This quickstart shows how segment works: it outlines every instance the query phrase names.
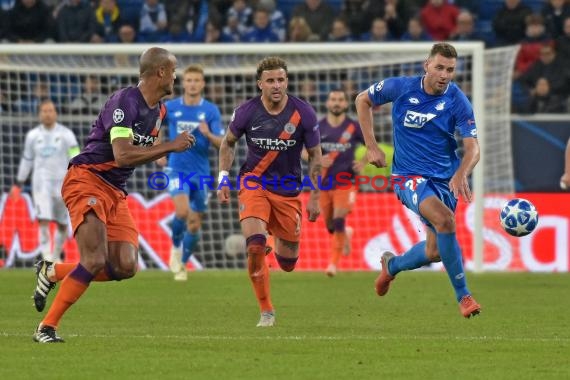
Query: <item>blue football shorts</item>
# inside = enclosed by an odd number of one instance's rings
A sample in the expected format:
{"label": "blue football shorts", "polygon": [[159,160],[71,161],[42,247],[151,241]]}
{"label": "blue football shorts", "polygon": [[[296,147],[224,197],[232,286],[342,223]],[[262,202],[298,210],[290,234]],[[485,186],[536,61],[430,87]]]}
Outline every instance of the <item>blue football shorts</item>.
{"label": "blue football shorts", "polygon": [[183,193],[188,195],[191,209],[195,212],[202,213],[206,211],[209,197],[209,189],[206,183],[200,183],[199,177],[195,174],[187,181],[183,180],[191,173],[185,173],[178,170],[167,170],[166,173],[169,178],[168,189],[169,195],[174,196]]}
{"label": "blue football shorts", "polygon": [[431,196],[435,196],[439,199],[451,210],[455,212],[457,201],[450,189],[448,184],[450,180],[444,179],[426,178],[415,176],[400,184],[396,184],[393,188],[399,200],[408,208],[417,214],[425,225],[433,229],[431,223],[421,215],[419,208],[420,204],[427,198]]}

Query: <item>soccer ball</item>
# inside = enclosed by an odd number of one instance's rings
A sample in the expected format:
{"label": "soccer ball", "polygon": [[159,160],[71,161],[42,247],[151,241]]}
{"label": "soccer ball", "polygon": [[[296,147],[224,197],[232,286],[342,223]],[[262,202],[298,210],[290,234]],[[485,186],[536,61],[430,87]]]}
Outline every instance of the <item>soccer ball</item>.
{"label": "soccer ball", "polygon": [[520,198],[515,198],[505,203],[500,214],[500,222],[505,231],[511,235],[518,237],[526,236],[532,232],[536,227],[538,223],[538,213],[534,205],[528,200]]}
{"label": "soccer ball", "polygon": [[228,256],[232,257],[236,257],[240,254],[245,254],[246,250],[246,241],[245,237],[241,234],[231,234],[226,238],[225,243],[225,252]]}

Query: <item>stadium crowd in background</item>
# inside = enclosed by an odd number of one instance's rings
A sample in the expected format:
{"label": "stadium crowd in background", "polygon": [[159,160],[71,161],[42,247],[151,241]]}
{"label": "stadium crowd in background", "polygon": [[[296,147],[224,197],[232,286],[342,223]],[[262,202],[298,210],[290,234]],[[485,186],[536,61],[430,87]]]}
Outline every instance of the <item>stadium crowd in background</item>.
{"label": "stadium crowd in background", "polygon": [[[541,50],[544,46],[551,46],[556,56],[551,68],[563,79],[556,81],[567,83],[570,76],[570,2],[566,0],[513,0],[495,1],[455,0],[284,0],[92,0],[13,0],[1,2],[0,10],[0,39],[6,42],[152,43],[159,42],[192,43],[273,42],[431,41],[448,40],[460,41],[483,40],[487,47],[522,44],[514,72],[515,80],[513,87],[513,112],[520,113],[544,112],[549,113],[566,112],[568,108],[570,90],[568,85],[559,86],[540,68]],[[548,90],[544,90],[544,80],[540,81],[540,91],[536,87],[542,77],[548,81]]]}

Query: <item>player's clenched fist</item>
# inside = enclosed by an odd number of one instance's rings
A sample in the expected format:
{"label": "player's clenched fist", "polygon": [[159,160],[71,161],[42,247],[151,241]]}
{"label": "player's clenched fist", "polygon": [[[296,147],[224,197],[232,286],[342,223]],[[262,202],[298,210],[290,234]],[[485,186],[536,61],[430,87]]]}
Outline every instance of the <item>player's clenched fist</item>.
{"label": "player's clenched fist", "polygon": [[192,147],[195,143],[195,136],[191,134],[186,131],[185,131],[176,136],[176,138],[171,142],[175,145],[174,151],[177,152],[181,152],[187,149]]}

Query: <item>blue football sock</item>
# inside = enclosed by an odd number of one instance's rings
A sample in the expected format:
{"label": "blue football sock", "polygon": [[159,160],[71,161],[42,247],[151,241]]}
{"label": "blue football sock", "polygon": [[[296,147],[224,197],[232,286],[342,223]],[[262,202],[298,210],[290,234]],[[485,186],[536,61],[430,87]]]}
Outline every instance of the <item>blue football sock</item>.
{"label": "blue football sock", "polygon": [[174,217],[171,224],[172,236],[172,240],[173,244],[175,247],[179,247],[182,241],[183,235],[184,237],[184,232],[186,229],[186,223],[185,219],[181,219],[176,217]]}
{"label": "blue football sock", "polygon": [[461,250],[457,241],[455,232],[451,233],[437,233],[437,243],[440,256],[456,294],[457,301],[460,301],[463,296],[470,294],[467,288],[462,258]]}
{"label": "blue football sock", "polygon": [[389,262],[388,268],[388,272],[393,276],[394,276],[401,271],[412,270],[428,264],[430,263],[425,251],[426,241],[423,241],[416,244],[402,255],[393,257]]}
{"label": "blue football sock", "polygon": [[199,239],[199,233],[191,233],[187,231],[184,235],[182,246],[183,247],[182,254],[182,259],[183,265],[187,263]]}

